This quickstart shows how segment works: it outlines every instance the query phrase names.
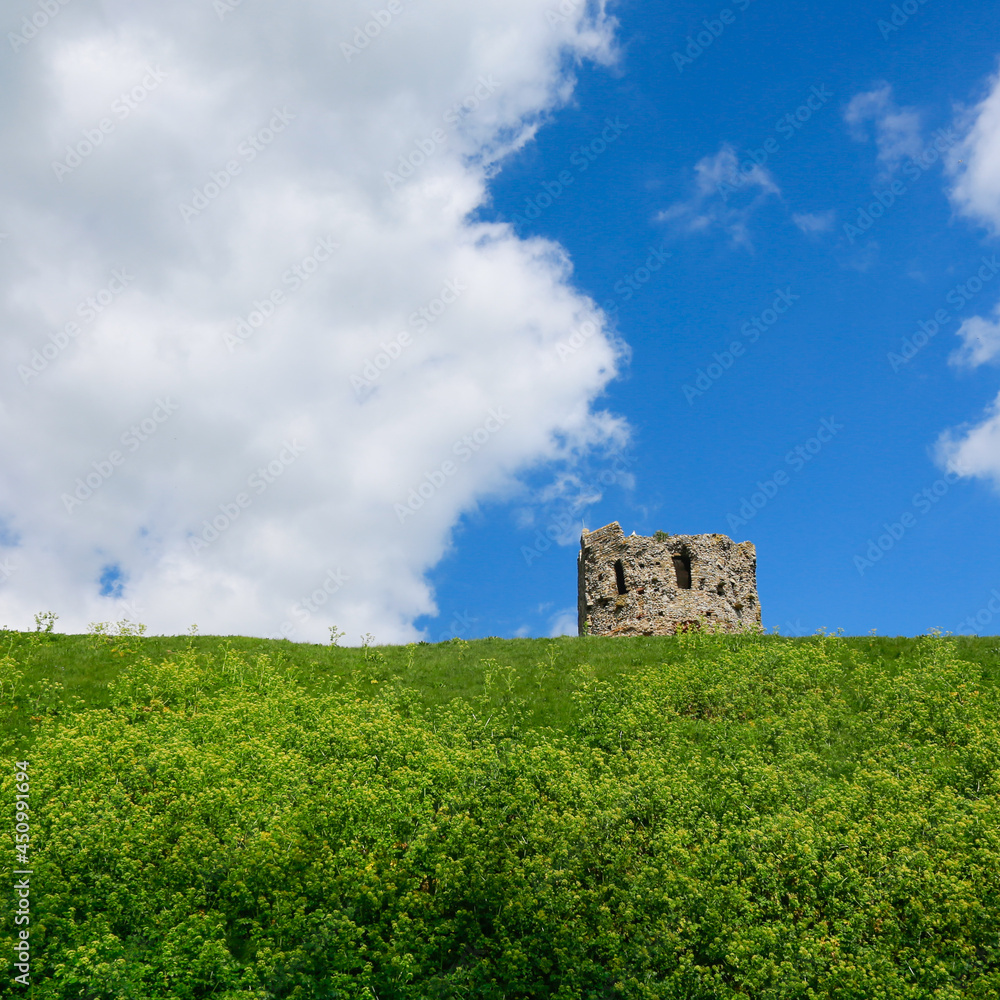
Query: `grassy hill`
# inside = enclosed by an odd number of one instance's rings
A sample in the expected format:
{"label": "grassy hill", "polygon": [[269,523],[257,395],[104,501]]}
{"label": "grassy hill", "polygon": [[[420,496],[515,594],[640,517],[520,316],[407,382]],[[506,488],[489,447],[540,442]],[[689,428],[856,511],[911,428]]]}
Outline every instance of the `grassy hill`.
{"label": "grassy hill", "polygon": [[[106,708],[112,703],[108,685],[142,656],[159,662],[190,649],[206,660],[219,660],[227,648],[248,659],[265,654],[274,665],[287,668],[307,692],[345,690],[358,671],[382,683],[394,676],[426,707],[445,704],[454,698],[471,699],[483,693],[488,664],[493,660],[511,668],[515,674],[513,696],[526,701],[528,729],[547,725],[564,731],[574,719],[572,698],[582,663],[595,679],[610,681],[644,667],[680,662],[689,656],[690,643],[658,637],[621,638],[489,639],[403,646],[340,647],[241,637],[193,636],[166,637],[71,635],[40,631],[25,633],[0,631],[0,655],[12,655],[23,675],[20,700],[26,713],[0,719],[1,732],[18,733],[18,746],[30,746],[33,739],[29,716],[79,697],[87,708]],[[883,665],[889,671],[907,666],[925,640],[887,637],[827,637],[825,643],[845,665],[853,661]],[[1000,637],[955,637],[942,640],[957,659],[981,666],[990,685],[1000,679]],[[822,637],[796,639],[763,635],[754,641],[784,646],[815,647]]]}
{"label": "grassy hill", "polygon": [[[993,997],[1000,995],[999,640],[931,637],[916,639],[694,635],[671,638],[499,640],[346,649],[243,638],[95,636],[2,632],[0,636],[0,714],[4,801],[29,784],[31,987],[18,993],[39,998],[100,997],[588,998]],[[13,825],[7,823],[0,881],[13,885]],[[0,927],[0,948],[11,957],[17,928],[8,916]]]}

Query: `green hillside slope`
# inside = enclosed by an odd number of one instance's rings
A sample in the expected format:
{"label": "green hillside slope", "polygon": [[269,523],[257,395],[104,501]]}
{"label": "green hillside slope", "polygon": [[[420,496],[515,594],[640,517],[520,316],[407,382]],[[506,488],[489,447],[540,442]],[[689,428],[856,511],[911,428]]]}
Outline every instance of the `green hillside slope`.
{"label": "green hillside slope", "polygon": [[29,929],[31,987],[17,993],[40,998],[105,997],[581,998],[995,997],[1000,994],[1000,692],[997,639],[785,639],[773,636],[520,640],[343,649],[246,639],[109,637],[0,633],[4,802],[23,801],[29,849],[15,855],[13,818],[5,825],[0,881],[13,887],[16,869],[31,869],[28,924],[15,924],[18,896],[0,928],[0,944],[15,976],[15,934]]}

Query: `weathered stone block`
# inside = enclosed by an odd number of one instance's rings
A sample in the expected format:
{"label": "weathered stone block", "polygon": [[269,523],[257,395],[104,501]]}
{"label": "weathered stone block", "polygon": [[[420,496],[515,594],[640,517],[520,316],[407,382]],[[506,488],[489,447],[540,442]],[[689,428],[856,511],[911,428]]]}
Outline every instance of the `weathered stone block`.
{"label": "weathered stone block", "polygon": [[724,535],[668,535],[659,532],[656,537],[626,536],[618,523],[614,522],[595,531],[583,531],[578,562],[578,622],[580,635],[669,635],[703,626],[733,632],[761,626],[761,614],[756,585],[756,550],[751,542],[736,543]]}

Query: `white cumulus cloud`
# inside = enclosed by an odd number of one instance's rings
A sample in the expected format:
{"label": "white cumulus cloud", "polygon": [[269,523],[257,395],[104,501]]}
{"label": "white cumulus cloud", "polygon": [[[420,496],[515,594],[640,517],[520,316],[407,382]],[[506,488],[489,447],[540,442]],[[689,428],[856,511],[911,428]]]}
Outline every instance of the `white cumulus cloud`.
{"label": "white cumulus cloud", "polygon": [[[614,25],[601,6],[567,5],[557,17],[540,0],[399,0],[374,16],[370,2],[268,4],[108,2],[67,6],[3,60],[0,81],[7,112],[0,121],[0,309],[5,335],[0,346],[0,624],[26,626],[36,610],[53,609],[68,632],[132,611],[155,632],[233,632],[323,641],[331,623],[390,642],[418,638],[413,619],[437,610],[425,573],[446,553],[455,521],[485,496],[514,496],[522,471],[624,440],[628,428],[596,403],[621,360],[596,304],[573,287],[571,263],[559,246],[469,218],[488,198],[488,179],[573,92],[572,66],[582,59],[612,62]],[[557,347],[588,320],[600,330],[569,353]]]}
{"label": "white cumulus cloud", "polygon": [[689,198],[675,203],[656,214],[656,221],[678,224],[689,233],[721,228],[726,232],[734,245],[752,249],[748,223],[757,209],[770,196],[780,197],[780,191],[770,171],[748,158],[741,163],[733,146],[725,141],[716,154],[701,158],[694,166],[694,190]]}
{"label": "white cumulus cloud", "polygon": [[[977,106],[964,115],[962,139],[950,152],[948,166],[953,182],[950,194],[959,211],[987,228],[994,234],[1000,233],[1000,74],[990,81],[987,94]],[[963,475],[990,478],[1000,488],[1000,394],[977,424],[946,432],[938,442],[939,460],[951,470]],[[1000,303],[990,319],[979,316],[966,318],[957,332],[963,344],[951,357],[953,364],[973,367],[995,360],[1000,352]]]}
{"label": "white cumulus cloud", "polygon": [[886,174],[894,174],[908,158],[916,159],[922,154],[921,121],[919,112],[912,108],[901,108],[897,106],[893,97],[891,85],[884,82],[872,90],[855,95],[848,104],[844,117],[853,138],[858,141],[867,141],[873,132],[876,145],[878,160]]}
{"label": "white cumulus cloud", "polygon": [[948,162],[954,182],[950,193],[956,205],[964,214],[990,227],[994,234],[1000,233],[1000,74],[992,79],[987,96],[966,115],[964,137],[950,152]]}
{"label": "white cumulus cloud", "polygon": [[987,319],[977,316],[964,320],[956,334],[963,340],[961,348],[954,352],[950,360],[957,366],[973,368],[1000,358],[1000,304],[994,310],[995,319]]}

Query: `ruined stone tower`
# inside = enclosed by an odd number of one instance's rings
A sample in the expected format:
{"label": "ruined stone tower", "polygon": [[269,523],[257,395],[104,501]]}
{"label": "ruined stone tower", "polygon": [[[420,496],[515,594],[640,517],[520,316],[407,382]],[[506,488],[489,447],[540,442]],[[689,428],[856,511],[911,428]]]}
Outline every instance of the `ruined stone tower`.
{"label": "ruined stone tower", "polygon": [[749,540],[738,544],[725,535],[668,535],[659,531],[655,537],[626,536],[618,523],[614,522],[595,531],[583,531],[578,562],[578,622],[580,635],[670,635],[705,624],[733,632],[762,625],[756,585],[756,551]]}

